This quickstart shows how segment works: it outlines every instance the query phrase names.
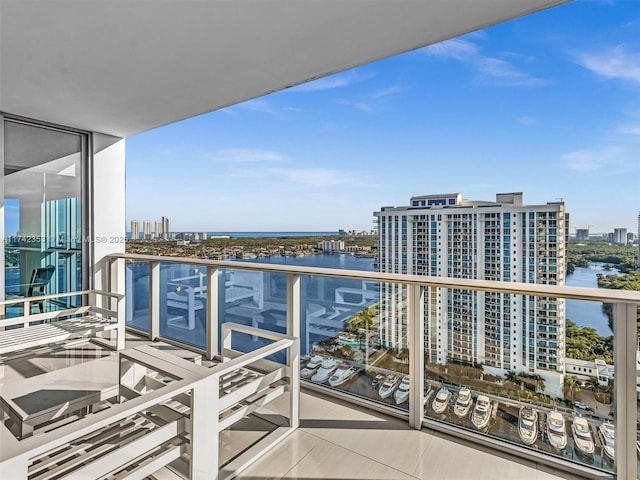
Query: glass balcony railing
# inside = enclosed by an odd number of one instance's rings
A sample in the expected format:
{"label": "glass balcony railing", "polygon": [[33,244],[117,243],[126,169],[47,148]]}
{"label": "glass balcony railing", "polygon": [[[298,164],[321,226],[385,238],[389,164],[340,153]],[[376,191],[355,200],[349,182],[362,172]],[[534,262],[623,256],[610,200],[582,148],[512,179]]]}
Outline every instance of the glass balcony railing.
{"label": "glass balcony railing", "polygon": [[[406,417],[413,428],[425,426],[501,449],[580,472],[612,473],[621,478],[638,478],[638,426],[640,355],[638,351],[637,320],[640,292],[440,278],[266,264],[130,255],[111,256],[112,278],[120,278],[119,270],[125,269],[124,282],[113,287],[126,294],[127,324],[138,331],[200,351],[212,358],[220,353],[220,328],[226,321],[300,337],[302,380],[306,386]],[[265,341],[247,334],[234,340],[240,351],[253,350]]]}

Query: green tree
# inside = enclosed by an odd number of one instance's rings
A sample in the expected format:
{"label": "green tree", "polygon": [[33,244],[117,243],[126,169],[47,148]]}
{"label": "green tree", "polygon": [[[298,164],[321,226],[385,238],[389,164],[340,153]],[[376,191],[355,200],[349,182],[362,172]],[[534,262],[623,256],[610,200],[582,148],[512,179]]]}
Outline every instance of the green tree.
{"label": "green tree", "polygon": [[577,394],[580,390],[580,383],[577,377],[573,375],[566,375],[564,381],[563,386],[564,392],[566,397],[571,400],[575,400]]}

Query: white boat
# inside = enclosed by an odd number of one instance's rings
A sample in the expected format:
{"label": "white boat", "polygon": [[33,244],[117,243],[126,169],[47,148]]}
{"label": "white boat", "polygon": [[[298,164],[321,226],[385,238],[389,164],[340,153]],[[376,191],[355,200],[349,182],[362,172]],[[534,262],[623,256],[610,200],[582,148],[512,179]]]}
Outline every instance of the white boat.
{"label": "white boat", "polygon": [[472,404],[472,398],[470,389],[464,387],[459,390],[458,397],[455,404],[454,408],[454,412],[458,417],[462,417],[466,416],[469,412],[471,408]]}
{"label": "white boat", "polygon": [[311,377],[311,381],[318,383],[322,383],[328,380],[337,366],[337,362],[333,359],[324,359],[321,364],[320,367],[315,374]]}
{"label": "white boat", "polygon": [[605,455],[611,460],[615,460],[615,429],[613,425],[609,422],[605,421],[599,428],[601,438]]}
{"label": "white boat", "polygon": [[375,378],[372,381],[372,386],[376,387],[377,386],[381,384],[384,380],[385,376],[381,374],[377,374]]}
{"label": "white boat", "polygon": [[339,386],[343,384],[353,377],[358,371],[356,367],[339,367],[333,374],[329,379],[329,385],[333,387]]}
{"label": "white boat", "polygon": [[547,437],[551,446],[558,450],[562,450],[566,447],[567,441],[567,435],[564,418],[560,412],[556,411],[552,411],[547,416]]}
{"label": "white boat", "polygon": [[404,376],[397,389],[394,393],[395,404],[400,404],[407,401],[409,396],[410,380],[409,376]]}
{"label": "white boat", "polygon": [[432,403],[432,408],[436,414],[441,414],[445,411],[449,401],[451,397],[451,393],[447,388],[442,387],[438,392]]}
{"label": "white boat", "polygon": [[316,370],[314,369],[310,369],[307,367],[306,367],[302,369],[300,373],[301,378],[306,379],[308,379],[312,377],[316,372]]}
{"label": "white boat", "polygon": [[592,455],[594,452],[594,443],[588,422],[584,417],[577,416],[573,420],[571,428],[572,428],[572,433],[576,450],[586,455]]}
{"label": "white boat", "polygon": [[388,375],[385,380],[381,385],[378,391],[379,396],[384,399],[389,397],[394,391],[398,384],[398,377],[393,375]]}
{"label": "white boat", "polygon": [[519,412],[518,431],[521,441],[527,445],[531,445],[536,441],[538,434],[538,416],[537,411],[530,407],[521,407]]}
{"label": "white boat", "polygon": [[472,422],[476,428],[480,430],[484,428],[488,425],[492,411],[490,399],[484,395],[479,395],[476,401],[476,405],[473,411],[472,418]]}
{"label": "white boat", "polygon": [[307,364],[305,368],[312,370],[316,369],[320,366],[324,359],[325,358],[319,355],[314,355],[316,356],[311,357]]}

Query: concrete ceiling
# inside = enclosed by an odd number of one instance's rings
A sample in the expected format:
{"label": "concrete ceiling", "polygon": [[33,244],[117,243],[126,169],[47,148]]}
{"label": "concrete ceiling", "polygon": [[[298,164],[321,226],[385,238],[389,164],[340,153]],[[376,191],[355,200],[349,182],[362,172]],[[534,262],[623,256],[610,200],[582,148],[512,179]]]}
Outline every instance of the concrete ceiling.
{"label": "concrete ceiling", "polygon": [[389,56],[421,47],[565,2],[560,0],[0,0],[0,111],[123,137],[224,107]]}

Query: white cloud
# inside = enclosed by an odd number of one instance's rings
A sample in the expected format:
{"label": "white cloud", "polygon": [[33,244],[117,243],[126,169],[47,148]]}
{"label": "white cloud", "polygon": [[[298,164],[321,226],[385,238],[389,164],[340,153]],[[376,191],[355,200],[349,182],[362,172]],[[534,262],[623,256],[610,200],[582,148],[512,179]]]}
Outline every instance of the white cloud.
{"label": "white cloud", "polygon": [[627,125],[622,127],[618,129],[618,133],[625,135],[627,135],[640,136],[640,124],[636,124],[634,125]]}
{"label": "white cloud", "polygon": [[374,109],[371,105],[367,103],[348,100],[340,99],[335,101],[338,105],[350,106],[355,108],[366,113],[373,113]]}
{"label": "white cloud", "polygon": [[525,116],[518,117],[518,123],[524,125],[530,126],[539,124],[540,122],[536,118],[529,116]]}
{"label": "white cloud", "polygon": [[356,70],[333,75],[315,80],[293,87],[290,91],[304,92],[325,90],[345,87],[365,81],[374,76],[374,74],[370,72],[364,72]]}
{"label": "white cloud", "polygon": [[354,183],[358,181],[358,177],[348,173],[337,170],[316,168],[310,168],[304,169],[272,169],[271,172],[277,175],[282,175],[287,181],[301,186],[318,187],[325,187],[349,184]]}
{"label": "white cloud", "polygon": [[270,168],[260,169],[255,168],[251,169],[239,169],[229,174],[230,177],[245,179],[265,179],[272,188],[277,188],[281,190],[294,190],[302,188],[320,188],[351,185],[351,186],[362,185],[362,175],[357,175],[349,172],[332,169],[314,168]]}
{"label": "white cloud", "polygon": [[607,79],[615,79],[632,82],[636,84],[640,84],[640,53],[628,52],[624,45],[619,45],[615,47],[601,52],[581,53],[575,55],[576,62],[583,67]]}
{"label": "white cloud", "polygon": [[633,169],[633,163],[630,162],[631,159],[627,156],[627,149],[621,146],[611,146],[598,149],[588,149],[569,152],[562,155],[562,159],[565,160],[567,168],[574,171],[584,172],[597,171],[605,169],[614,173],[619,173]]}
{"label": "white cloud", "polygon": [[[535,77],[518,69],[508,61],[482,54],[480,47],[470,41],[462,39],[452,39],[422,49],[429,55],[440,58],[453,59],[471,67],[477,72],[477,80],[483,83],[513,86],[536,86],[548,84],[547,80]],[[521,58],[526,58],[529,63],[534,58],[520,55]],[[515,57],[520,54],[510,53],[509,56]]]}
{"label": "white cloud", "polygon": [[211,159],[235,163],[244,162],[277,162],[286,160],[286,157],[278,152],[274,151],[258,149],[242,148],[229,148],[219,150],[206,156]]}
{"label": "white cloud", "polygon": [[381,89],[375,92],[373,95],[374,98],[383,98],[397,93],[401,91],[403,89],[399,86],[397,85],[393,85],[386,88]]}

